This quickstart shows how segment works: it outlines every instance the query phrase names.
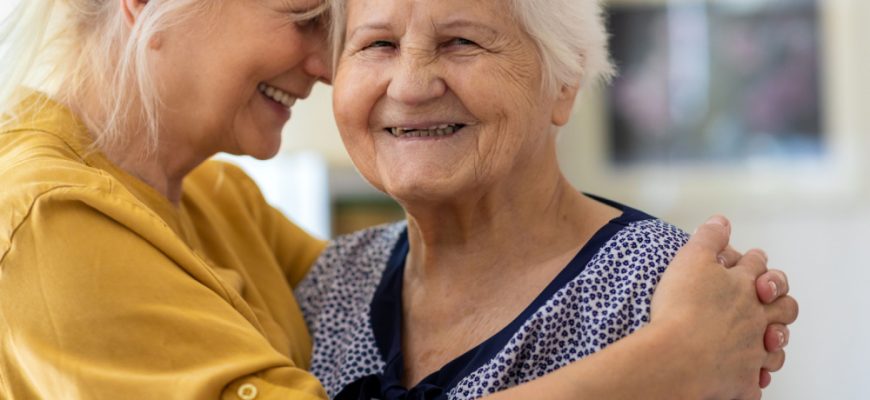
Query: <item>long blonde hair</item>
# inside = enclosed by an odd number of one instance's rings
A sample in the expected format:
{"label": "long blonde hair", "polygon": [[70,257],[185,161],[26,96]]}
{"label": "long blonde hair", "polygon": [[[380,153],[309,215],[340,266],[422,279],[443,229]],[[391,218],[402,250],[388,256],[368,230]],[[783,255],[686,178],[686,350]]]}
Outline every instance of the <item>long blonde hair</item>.
{"label": "long blonde hair", "polygon": [[24,86],[34,88],[65,105],[87,96],[97,103],[92,116],[80,110],[78,117],[92,130],[96,146],[103,149],[121,146],[129,140],[130,126],[141,126],[150,150],[155,150],[159,125],[158,108],[159,100],[148,63],[149,42],[160,32],[217,6],[221,1],[195,0],[151,0],[145,5],[132,28],[126,23],[118,0],[11,0],[18,2],[13,11],[0,25],[0,115],[6,115],[5,123],[15,122],[17,106],[22,99]]}

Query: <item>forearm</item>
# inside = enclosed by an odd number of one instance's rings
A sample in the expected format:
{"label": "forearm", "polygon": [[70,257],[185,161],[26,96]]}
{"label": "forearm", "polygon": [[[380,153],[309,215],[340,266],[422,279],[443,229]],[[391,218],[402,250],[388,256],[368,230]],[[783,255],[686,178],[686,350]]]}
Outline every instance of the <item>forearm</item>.
{"label": "forearm", "polygon": [[[535,398],[560,399],[714,399],[761,398],[760,386],[764,386],[762,368],[777,370],[782,364],[781,343],[775,343],[772,349],[765,349],[764,336],[769,324],[790,324],[797,317],[797,305],[793,298],[786,296],[788,288],[783,276],[765,277],[766,257],[758,252],[751,252],[735,261],[738,265],[728,268],[719,265],[718,256],[726,250],[730,233],[730,224],[721,217],[714,217],[700,228],[672,262],[657,286],[652,302],[651,324],[599,352],[534,381],[495,395],[493,399]],[[768,283],[779,279],[774,290]]]}
{"label": "forearm", "polygon": [[566,366],[544,377],[485,398],[491,400],[542,398],[555,400],[564,399],[585,399],[632,400],[640,398],[653,400],[694,399],[703,398],[705,384],[697,364],[707,360],[698,359],[698,352],[693,352],[691,343],[687,341],[688,335],[680,334],[681,329],[671,329],[663,325],[649,325],[613,344],[601,351]]}

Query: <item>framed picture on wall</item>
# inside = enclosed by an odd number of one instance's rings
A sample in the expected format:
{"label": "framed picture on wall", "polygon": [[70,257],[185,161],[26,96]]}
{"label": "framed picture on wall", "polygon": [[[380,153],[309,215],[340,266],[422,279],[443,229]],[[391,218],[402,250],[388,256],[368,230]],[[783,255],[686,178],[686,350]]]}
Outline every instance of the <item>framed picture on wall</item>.
{"label": "framed picture on wall", "polygon": [[611,2],[607,12],[613,58],[620,72],[607,92],[609,135],[609,161],[618,166],[686,164],[700,161],[730,163],[756,159],[809,159],[822,157],[825,152],[823,90],[821,79],[821,45],[819,9],[816,0],[718,0],[714,1]]}

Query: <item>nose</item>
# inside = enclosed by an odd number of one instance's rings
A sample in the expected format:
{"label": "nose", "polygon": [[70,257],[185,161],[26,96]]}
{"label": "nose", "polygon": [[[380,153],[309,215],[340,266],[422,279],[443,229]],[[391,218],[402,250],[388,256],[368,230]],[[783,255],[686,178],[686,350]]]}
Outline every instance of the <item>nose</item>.
{"label": "nose", "polygon": [[320,42],[313,48],[310,54],[305,61],[303,66],[305,71],[307,74],[316,78],[320,81],[327,84],[331,84],[332,78],[332,53],[329,46],[326,43]]}
{"label": "nose", "polygon": [[424,57],[410,55],[406,53],[395,67],[387,91],[387,96],[406,105],[418,105],[443,96],[446,91],[446,84],[441,77],[436,63]]}

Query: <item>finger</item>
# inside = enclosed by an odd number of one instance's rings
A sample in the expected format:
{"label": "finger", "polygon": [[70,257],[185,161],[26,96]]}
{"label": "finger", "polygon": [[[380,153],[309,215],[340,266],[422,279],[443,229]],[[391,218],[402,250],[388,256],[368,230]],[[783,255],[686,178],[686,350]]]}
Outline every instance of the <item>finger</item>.
{"label": "finger", "polygon": [[740,385],[738,395],[734,397],[735,399],[746,400],[758,400],[762,398],[761,387],[761,383],[762,373],[760,373],[750,375],[744,377],[746,378],[745,385]]}
{"label": "finger", "polygon": [[759,386],[762,390],[769,386],[772,380],[771,372],[765,369],[761,369],[759,379]]}
{"label": "finger", "polygon": [[779,352],[774,352],[769,355],[764,363],[763,368],[771,372],[775,372],[780,370],[784,366],[786,356],[784,351],[777,351]]}
{"label": "finger", "polygon": [[797,318],[799,311],[798,303],[792,296],[784,296],[779,298],[769,305],[765,305],[765,311],[767,318],[769,324],[783,324],[787,325],[793,323]]}
{"label": "finger", "polygon": [[719,263],[728,268],[735,266],[743,255],[739,252],[734,249],[730,246],[729,246],[719,254],[717,259]]}
{"label": "finger", "polygon": [[712,217],[697,229],[688,242],[685,247],[687,251],[700,253],[701,255],[705,253],[710,254],[714,258],[727,248],[730,239],[731,229],[730,223],[726,218],[717,215]]}
{"label": "finger", "polygon": [[786,274],[779,270],[771,270],[761,275],[756,281],[756,288],[759,299],[762,303],[769,304],[778,298],[787,294],[789,290],[788,280]]}
{"label": "finger", "polygon": [[788,344],[789,338],[789,330],[785,325],[779,324],[773,324],[768,326],[764,336],[764,341],[765,349],[769,352],[774,352],[782,350]]}
{"label": "finger", "polygon": [[734,269],[741,269],[746,271],[756,279],[766,272],[767,272],[767,256],[765,252],[759,249],[753,249],[746,252],[740,259]]}

